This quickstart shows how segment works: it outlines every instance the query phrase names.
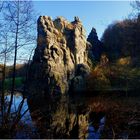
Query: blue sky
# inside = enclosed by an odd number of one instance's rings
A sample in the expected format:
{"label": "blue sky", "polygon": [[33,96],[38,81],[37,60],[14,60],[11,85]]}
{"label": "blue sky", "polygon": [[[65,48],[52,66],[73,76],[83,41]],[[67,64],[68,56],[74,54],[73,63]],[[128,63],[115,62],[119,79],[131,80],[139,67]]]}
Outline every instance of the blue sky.
{"label": "blue sky", "polygon": [[130,13],[132,10],[131,6],[130,5],[130,1],[34,1],[34,7],[37,12],[41,15],[47,15],[53,17],[51,18],[55,18],[58,16],[62,16],[66,18],[68,20],[73,22],[74,16],[78,16],[82,22],[85,28],[87,33],[86,34],[88,35],[92,28],[93,27],[95,27],[97,31],[99,38],[101,37],[103,32],[107,26],[111,23],[115,21],[120,20],[127,18]]}

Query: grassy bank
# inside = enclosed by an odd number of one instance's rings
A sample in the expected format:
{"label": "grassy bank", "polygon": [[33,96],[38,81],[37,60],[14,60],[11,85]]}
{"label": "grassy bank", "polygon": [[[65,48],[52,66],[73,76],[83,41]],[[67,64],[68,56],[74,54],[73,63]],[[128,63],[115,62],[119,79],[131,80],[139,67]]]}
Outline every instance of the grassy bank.
{"label": "grassy bank", "polygon": [[[21,87],[24,82],[24,77],[16,77],[15,80],[15,87],[17,88]],[[9,90],[11,88],[12,82],[12,78],[6,78],[5,81],[5,85],[4,83],[5,89],[5,90]]]}

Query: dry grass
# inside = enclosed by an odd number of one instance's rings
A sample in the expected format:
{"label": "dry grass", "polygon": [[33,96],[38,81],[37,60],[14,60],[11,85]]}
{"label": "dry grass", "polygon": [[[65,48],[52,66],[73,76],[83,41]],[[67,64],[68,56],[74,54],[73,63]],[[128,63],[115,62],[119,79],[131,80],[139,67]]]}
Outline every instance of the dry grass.
{"label": "dry grass", "polygon": [[106,120],[105,127],[102,138],[140,138],[139,130],[140,126],[140,101],[139,103],[140,97],[136,98],[137,97],[103,97],[99,96],[101,97],[96,97],[93,99],[89,99],[89,105],[92,111],[97,112],[104,112],[106,115]]}

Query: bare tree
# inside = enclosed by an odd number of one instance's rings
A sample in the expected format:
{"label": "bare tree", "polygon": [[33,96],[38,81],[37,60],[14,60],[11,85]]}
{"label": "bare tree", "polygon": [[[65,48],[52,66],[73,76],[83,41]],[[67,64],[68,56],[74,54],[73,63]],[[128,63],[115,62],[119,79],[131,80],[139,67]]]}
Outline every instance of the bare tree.
{"label": "bare tree", "polygon": [[[2,60],[3,65],[2,68],[2,77],[1,84],[2,82],[1,89],[1,113],[2,125],[3,127],[4,121],[4,113],[5,99],[4,100],[5,92],[5,81],[6,71],[6,67],[7,55],[10,51],[11,50],[10,45],[8,47],[8,32],[7,28],[8,26],[9,25],[5,26],[4,19],[0,19],[1,23],[0,21],[0,47],[1,45],[0,50],[0,57]],[[0,1],[0,15],[2,15],[2,11],[4,8],[4,2],[2,1]]]}
{"label": "bare tree", "polygon": [[7,33],[5,32],[2,33],[1,31],[0,36],[2,38],[3,42],[1,41],[0,45],[1,43],[1,47],[3,43],[4,44],[4,48],[1,50],[1,54],[4,59],[3,62],[2,78],[2,82],[1,97],[1,106],[2,120],[2,126],[4,122],[3,118],[4,120],[4,101],[5,87],[5,77],[6,67],[7,53],[8,53],[7,42],[8,41],[7,38]]}
{"label": "bare tree", "polygon": [[2,11],[4,3],[4,1],[0,1],[0,13]]}
{"label": "bare tree", "polygon": [[131,14],[130,13],[130,17],[134,18],[134,17],[138,18],[136,17],[140,15],[140,1],[138,0],[133,1],[131,2],[132,10],[133,10]]}
{"label": "bare tree", "polygon": [[138,11],[136,12],[140,12],[140,1],[138,0],[136,0],[136,1],[132,3],[132,7],[136,10]]}
{"label": "bare tree", "polygon": [[[18,57],[20,56],[21,52],[29,53],[30,53],[30,49],[31,51],[35,45],[36,41],[36,36],[34,32],[35,26],[35,20],[36,16],[35,16],[33,8],[32,3],[31,1],[21,0],[23,1],[17,0],[13,0],[15,1],[3,1],[5,2],[0,1],[0,14],[2,15],[0,18],[0,46],[1,44],[0,51],[0,56],[2,59],[3,66],[2,81],[2,87],[1,102],[2,122],[2,128],[5,129],[5,122],[7,125],[10,119],[11,107],[13,103],[13,99],[15,90],[16,67]],[[9,56],[13,58],[14,62],[13,65],[12,84],[10,93],[11,93],[9,105],[7,109],[5,111],[5,86],[4,88],[5,82],[5,76],[7,59]],[[16,125],[24,114],[28,111],[28,109],[21,115],[20,115],[23,104],[24,104],[25,97],[23,94],[23,99],[19,105],[16,115],[14,119],[12,119],[13,124],[10,124],[10,131],[15,128]],[[25,91],[25,87],[24,85],[24,89],[23,93]],[[30,58],[28,59],[31,59],[31,55]],[[26,52],[25,51],[26,48]]]}
{"label": "bare tree", "polygon": [[13,49],[13,45],[10,41],[9,30],[8,25],[3,24],[1,29],[0,30],[0,53],[1,63],[3,64],[2,69],[2,80],[1,84],[2,82],[1,88],[2,86],[1,91],[1,104],[2,120],[2,125],[4,124],[4,120],[5,116],[4,118],[5,108],[5,100],[4,95],[5,97],[5,92],[7,92],[5,88],[5,84],[6,72],[6,68],[7,62],[11,55]]}
{"label": "bare tree", "polygon": [[32,2],[30,1],[24,1],[17,0],[13,1],[6,1],[5,4],[4,17],[6,24],[9,24],[9,29],[11,38],[10,40],[13,45],[14,51],[14,57],[13,72],[12,81],[11,92],[11,96],[9,106],[7,112],[7,117],[10,113],[11,107],[12,104],[15,87],[16,69],[16,63],[18,54],[18,49],[23,47],[24,46],[28,46],[34,43],[35,39],[34,37],[34,33],[32,29],[33,29],[35,24],[34,23],[33,17],[34,17],[32,6]]}

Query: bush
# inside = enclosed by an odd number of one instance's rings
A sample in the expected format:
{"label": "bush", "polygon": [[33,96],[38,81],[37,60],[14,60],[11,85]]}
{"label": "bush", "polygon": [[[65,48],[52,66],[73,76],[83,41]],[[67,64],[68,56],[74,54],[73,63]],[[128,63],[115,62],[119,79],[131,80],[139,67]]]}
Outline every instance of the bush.
{"label": "bush", "polygon": [[102,90],[109,89],[110,87],[110,82],[106,75],[108,73],[108,69],[105,68],[98,65],[98,66],[95,67],[90,74],[87,79],[87,84],[88,90]]}

